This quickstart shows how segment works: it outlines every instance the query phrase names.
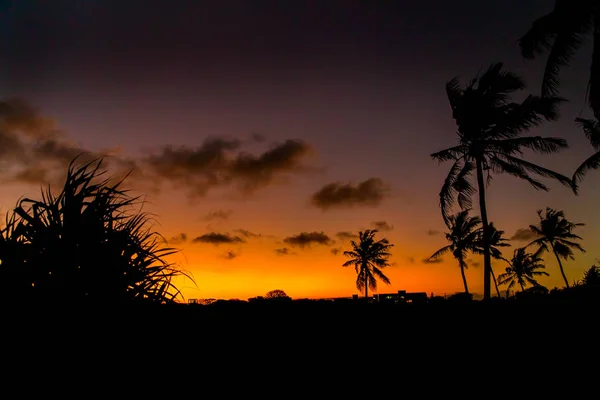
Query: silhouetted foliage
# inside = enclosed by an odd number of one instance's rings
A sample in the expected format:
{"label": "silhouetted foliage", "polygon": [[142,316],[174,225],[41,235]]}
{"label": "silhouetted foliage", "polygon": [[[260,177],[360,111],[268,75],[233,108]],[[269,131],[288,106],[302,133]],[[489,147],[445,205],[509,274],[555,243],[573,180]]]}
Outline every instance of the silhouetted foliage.
{"label": "silhouetted foliage", "polygon": [[265,299],[270,300],[291,300],[291,299],[283,290],[275,289],[277,290],[272,290],[266,293],[265,298]]}
{"label": "silhouetted foliage", "polygon": [[600,289],[600,267],[596,266],[597,265],[592,265],[589,269],[585,271],[581,283],[583,285],[592,287]]}
{"label": "silhouetted foliage", "polygon": [[449,231],[444,235],[450,244],[443,247],[430,256],[428,260],[437,260],[447,252],[451,252],[454,257],[458,262],[463,282],[465,293],[469,293],[465,272],[468,267],[466,260],[469,252],[477,253],[481,240],[482,229],[481,228],[481,219],[477,216],[469,217],[469,209],[458,212],[457,214],[448,217],[446,221]]}
{"label": "silhouetted foliage", "polygon": [[539,285],[535,277],[544,275],[546,276],[550,275],[544,271],[539,271],[545,268],[543,261],[538,254],[527,253],[525,248],[519,248],[514,250],[513,256],[510,262],[510,266],[506,268],[506,272],[498,276],[499,285],[508,285],[506,294],[507,298],[511,289],[518,283],[523,292],[528,283],[534,286]]}
{"label": "silhouetted foliage", "polygon": [[589,169],[600,169],[600,125],[598,121],[588,119],[578,118],[574,121],[582,128],[586,137],[589,141],[596,153],[595,153],[584,161],[582,163],[575,172],[572,179],[575,184],[582,179]]}
{"label": "silhouetted foliage", "polygon": [[551,208],[547,207],[544,212],[540,209],[537,213],[540,220],[538,225],[530,225],[530,229],[540,237],[527,245],[527,247],[534,245],[540,246],[536,254],[540,254],[551,249],[558,262],[561,273],[565,282],[565,285],[568,289],[569,285],[561,260],[562,259],[574,259],[573,248],[585,253],[581,245],[575,241],[582,238],[572,232],[576,227],[585,225],[582,223],[574,223],[566,219],[563,211],[558,211]]}
{"label": "silhouetted foliage", "polygon": [[137,300],[161,303],[172,302],[182,296],[172,282],[173,277],[186,274],[163,259],[177,250],[160,246],[160,236],[148,227],[150,220],[148,213],[135,212],[135,206],[139,205],[138,197],[130,197],[127,190],[121,189],[122,180],[112,185],[107,178],[102,180],[101,159],[76,167],[76,158],[69,166],[66,181],[62,190],[58,195],[54,195],[49,187],[42,194],[41,200],[21,199],[13,212],[7,215],[6,226],[0,233],[0,276],[4,282],[2,294],[5,300],[15,301],[28,300],[43,301],[62,300],[75,302],[86,301],[105,303],[128,302]]}
{"label": "silhouetted foliage", "polygon": [[[567,186],[573,188],[571,179],[558,173],[519,158],[525,148],[541,154],[553,153],[568,147],[566,140],[559,138],[539,137],[522,137],[521,134],[540,124],[545,120],[551,121],[557,118],[558,105],[565,100],[555,97],[542,97],[529,95],[520,103],[511,101],[509,96],[524,89],[525,85],[522,79],[516,75],[503,69],[503,63],[492,64],[483,74],[472,79],[466,87],[460,88],[458,77],[451,80],[445,86],[454,119],[458,128],[458,145],[432,154],[432,158],[439,162],[452,161],[453,163],[440,192],[440,207],[444,220],[448,219],[454,202],[457,201],[462,210],[471,208],[471,197],[477,192],[479,196],[479,207],[484,233],[489,229],[485,195],[486,173],[488,183],[494,173],[506,173],[528,181],[535,189],[548,190],[547,186],[532,177],[531,174],[555,179]],[[490,299],[491,256],[488,241],[490,236],[484,235],[484,299]],[[470,180],[475,170],[477,190]]]}
{"label": "silhouetted foliage", "polygon": [[567,66],[583,43],[584,37],[591,36],[593,44],[593,51],[587,93],[587,100],[597,119],[600,119],[600,44],[598,39],[600,28],[600,2],[596,0],[556,0],[552,11],[533,22],[532,27],[519,41],[523,56],[531,60],[541,54],[549,53],[546,63],[542,84],[542,96],[552,96],[558,94],[559,84],[558,76],[561,68]]}
{"label": "silhouetted foliage", "polygon": [[383,273],[381,269],[389,266],[389,258],[390,256],[389,249],[394,246],[385,238],[375,241],[374,236],[379,231],[375,230],[359,231],[359,241],[351,240],[352,251],[344,251],[344,256],[351,258],[342,265],[345,267],[353,265],[357,274],[356,286],[359,291],[364,290],[366,299],[368,296],[368,289],[377,290],[377,278],[389,285],[391,281]]}
{"label": "silhouetted foliage", "polygon": [[[505,232],[496,228],[493,222],[490,222],[489,226],[489,230],[490,240],[489,239],[491,257],[495,259],[500,260],[507,261],[503,256],[502,251],[498,248],[503,247],[510,247],[511,245],[507,243],[508,239],[503,236]],[[501,297],[500,292],[498,287],[498,283],[495,275],[493,267],[491,266],[490,270],[494,283],[498,297]],[[483,240],[481,246],[482,249],[481,254],[483,254]]]}

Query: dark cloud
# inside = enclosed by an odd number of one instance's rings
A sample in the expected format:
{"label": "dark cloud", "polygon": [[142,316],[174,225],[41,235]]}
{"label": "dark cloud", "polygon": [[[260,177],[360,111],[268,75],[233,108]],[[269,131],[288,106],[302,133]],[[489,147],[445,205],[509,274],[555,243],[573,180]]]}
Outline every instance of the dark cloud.
{"label": "dark cloud", "polygon": [[342,253],[342,248],[334,248],[330,250],[333,255],[337,255],[341,253]]}
{"label": "dark cloud", "polygon": [[438,264],[443,262],[444,261],[440,258],[434,259],[423,258],[425,259],[422,259],[422,263],[425,264]]}
{"label": "dark cloud", "polygon": [[428,229],[430,230],[427,230],[427,235],[430,236],[435,236],[441,234],[441,232],[437,230],[432,229]]}
{"label": "dark cloud", "polygon": [[311,200],[313,205],[324,210],[336,207],[371,206],[377,206],[389,193],[389,186],[383,182],[380,178],[371,178],[355,185],[351,183],[344,184],[337,182],[328,184],[312,195]]}
{"label": "dark cloud", "polygon": [[262,143],[266,141],[266,137],[264,134],[256,132],[252,132],[254,133],[251,133],[250,137],[253,142]]}
{"label": "dark cloud", "polygon": [[238,252],[236,252],[232,250],[229,250],[222,255],[221,254],[221,258],[223,258],[227,260],[231,260],[239,256],[241,254]]}
{"label": "dark cloud", "polygon": [[206,221],[221,220],[227,220],[232,215],[233,211],[231,210],[217,210],[215,211],[210,212],[202,218]]}
{"label": "dark cloud", "polygon": [[356,239],[359,237],[358,234],[352,233],[354,232],[345,231],[341,231],[337,233],[336,232],[336,237],[341,240],[347,240]]}
{"label": "dark cloud", "polygon": [[207,243],[216,245],[223,244],[228,244],[245,243],[245,240],[238,236],[232,236],[228,234],[224,234],[220,233],[210,232],[197,237],[192,240],[192,243]]}
{"label": "dark cloud", "polygon": [[372,224],[378,231],[387,232],[385,231],[390,231],[394,229],[394,227],[386,222],[387,221],[376,221],[372,222]]}
{"label": "dark cloud", "polygon": [[263,236],[261,234],[252,232],[245,229],[236,229],[233,231],[246,238],[255,238]]}
{"label": "dark cloud", "polygon": [[188,237],[186,233],[180,233],[180,234],[171,238],[167,241],[170,244],[180,244],[186,242],[188,239]]}
{"label": "dark cloud", "polygon": [[83,163],[102,157],[109,157],[104,162],[105,166],[112,162],[114,168],[130,166],[124,159],[121,163],[109,156],[115,153],[116,149],[106,149],[96,153],[87,150],[70,141],[56,126],[54,120],[42,116],[40,111],[21,98],[9,98],[0,101],[0,172],[0,180],[10,183],[44,184],[63,185],[67,165],[75,158],[79,156],[78,162]]}
{"label": "dark cloud", "polygon": [[295,255],[296,253],[292,251],[288,248],[284,247],[285,248],[278,248],[273,251],[277,254],[276,255],[280,256]]}
{"label": "dark cloud", "polygon": [[284,239],[284,243],[302,248],[309,247],[313,244],[326,245],[330,245],[335,242],[327,235],[323,232],[318,232],[314,231],[312,232],[302,232],[297,235],[288,237]]}
{"label": "dark cloud", "polygon": [[519,228],[513,235],[510,239],[510,240],[523,241],[529,241],[533,240],[537,238],[537,235],[532,231],[528,228]]}
{"label": "dark cloud", "polygon": [[187,189],[189,196],[205,196],[209,190],[214,188],[234,186],[243,194],[250,194],[291,173],[305,172],[311,169],[301,163],[311,151],[310,146],[301,140],[288,140],[282,143],[276,144],[259,155],[254,155],[242,150],[242,142],[236,139],[214,138],[207,138],[198,148],[193,148],[184,146],[177,148],[166,146],[157,154],[150,155],[143,160],[144,164],[155,177]]}

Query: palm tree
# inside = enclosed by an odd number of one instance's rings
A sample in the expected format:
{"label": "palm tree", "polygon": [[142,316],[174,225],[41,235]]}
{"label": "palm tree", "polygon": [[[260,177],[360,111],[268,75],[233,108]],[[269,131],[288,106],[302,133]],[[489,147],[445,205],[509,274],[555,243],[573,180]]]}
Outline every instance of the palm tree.
{"label": "palm tree", "polygon": [[578,226],[586,225],[582,223],[574,223],[566,219],[563,211],[557,211],[551,208],[547,207],[543,216],[541,210],[537,211],[540,221],[538,225],[530,225],[530,229],[539,237],[527,245],[527,247],[534,245],[540,246],[536,254],[540,254],[548,250],[548,246],[552,250],[558,262],[560,270],[566,286],[568,288],[569,284],[562,265],[561,258],[566,259],[574,259],[573,252],[573,248],[585,253],[581,245],[573,240],[580,240],[582,238],[572,232]]}
{"label": "palm tree", "polygon": [[533,254],[527,253],[525,248],[519,248],[515,250],[511,261],[509,262],[510,266],[506,268],[506,272],[498,276],[500,286],[508,284],[506,295],[508,296],[510,291],[518,282],[522,292],[528,283],[534,286],[538,286],[539,285],[535,278],[538,276],[548,276],[549,274],[540,270],[545,268],[543,261],[537,253]]}
{"label": "palm tree", "polygon": [[481,242],[481,237],[482,231],[481,226],[481,220],[478,216],[470,217],[469,214],[470,210],[467,209],[450,216],[447,220],[447,226],[449,230],[445,235],[447,240],[450,244],[446,245],[429,257],[428,261],[433,261],[438,259],[447,252],[451,252],[454,257],[458,262],[461,272],[465,293],[469,294],[465,271],[468,267],[466,260],[469,252],[476,253],[480,251],[479,246]]}
{"label": "palm tree", "polygon": [[164,303],[176,301],[181,295],[172,282],[173,278],[183,275],[191,279],[184,272],[165,260],[176,249],[160,247],[160,235],[149,229],[150,216],[145,213],[137,212],[138,198],[129,196],[126,190],[121,189],[122,180],[114,184],[109,183],[109,179],[102,180],[101,159],[76,167],[74,159],[69,167],[64,187],[58,195],[54,195],[50,188],[42,192],[42,200],[21,199],[12,213],[7,216],[6,226],[0,232],[0,275],[4,281],[3,295],[10,300],[27,298],[41,300],[91,301],[105,303],[117,303],[137,301]]}
{"label": "palm tree", "polygon": [[546,63],[542,84],[542,96],[552,96],[557,94],[559,86],[558,73],[562,67],[568,66],[573,56],[582,45],[584,37],[592,35],[593,48],[592,61],[587,93],[587,100],[595,115],[596,119],[600,119],[600,3],[596,0],[556,0],[552,11],[533,22],[532,27],[519,41],[522,54],[525,58],[532,59],[547,52],[549,53]]}
{"label": "palm tree", "polygon": [[[489,226],[485,196],[486,174],[488,183],[492,173],[507,173],[525,180],[538,190],[548,190],[547,186],[532,177],[531,174],[557,179],[561,183],[572,188],[571,179],[558,173],[519,158],[524,149],[546,154],[553,153],[568,147],[566,140],[560,138],[544,137],[522,137],[521,134],[545,121],[557,119],[557,107],[563,100],[559,98],[545,98],[529,95],[520,103],[509,101],[510,95],[523,89],[525,85],[521,78],[502,69],[503,63],[496,63],[480,76],[475,78],[464,88],[460,88],[458,78],[451,79],[446,85],[447,94],[457,128],[458,140],[457,145],[432,154],[432,158],[439,162],[452,161],[453,164],[440,191],[440,206],[443,218],[447,219],[456,198],[461,209],[471,208],[471,195],[478,192],[480,213],[484,232],[488,232]],[[491,258],[489,244],[489,235],[483,235],[484,261],[484,299],[490,299]],[[469,181],[475,170],[477,188]]]}
{"label": "palm tree", "polygon": [[598,121],[588,119],[578,118],[575,121],[582,129],[596,152],[588,158],[578,167],[573,176],[573,182],[577,185],[577,181],[581,180],[585,174],[590,169],[598,169],[600,166],[600,125]]}
{"label": "palm tree", "polygon": [[359,241],[351,240],[352,251],[344,251],[344,256],[351,258],[343,264],[343,267],[354,265],[357,275],[356,286],[359,291],[364,290],[366,299],[368,295],[369,286],[372,290],[377,290],[377,278],[389,285],[390,281],[388,277],[384,275],[381,269],[390,265],[388,259],[390,255],[389,250],[393,245],[385,238],[375,241],[374,236],[379,231],[375,230],[359,231]]}
{"label": "palm tree", "polygon": [[[511,245],[507,243],[507,239],[503,236],[506,231],[499,230],[495,227],[493,222],[490,222],[489,227],[490,239],[489,243],[490,247],[491,258],[507,261],[503,256],[501,251],[498,247],[510,247]],[[495,287],[498,297],[500,297],[500,293],[497,280],[496,279],[493,268],[490,268],[490,272],[494,282]],[[483,252],[483,248],[482,246],[481,252]]]}

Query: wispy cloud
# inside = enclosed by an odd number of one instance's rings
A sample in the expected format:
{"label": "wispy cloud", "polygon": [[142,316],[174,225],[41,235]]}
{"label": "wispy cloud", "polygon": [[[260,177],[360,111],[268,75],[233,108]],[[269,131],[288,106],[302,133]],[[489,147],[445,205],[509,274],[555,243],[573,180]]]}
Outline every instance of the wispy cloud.
{"label": "wispy cloud", "polygon": [[238,257],[241,254],[238,252],[236,252],[232,250],[227,250],[223,255],[222,253],[221,258],[223,258],[227,260],[231,260]]}
{"label": "wispy cloud", "polygon": [[423,258],[421,262],[424,264],[438,264],[443,262],[443,259],[439,258],[435,259]]}
{"label": "wispy cloud", "polygon": [[245,243],[245,240],[238,236],[233,236],[227,233],[223,234],[223,233],[210,232],[197,237],[192,239],[192,243],[204,243],[216,245],[225,244],[238,244]]}
{"label": "wispy cloud", "polygon": [[188,239],[188,237],[186,233],[181,233],[178,235],[174,236],[167,240],[168,243],[171,244],[180,244],[186,242]]}
{"label": "wispy cloud", "polygon": [[356,239],[359,237],[358,234],[352,233],[354,232],[345,231],[341,231],[337,233],[336,232],[336,237],[341,240],[343,241],[347,240]]}
{"label": "wispy cloud", "polygon": [[294,247],[298,247],[302,248],[309,247],[314,244],[323,245],[330,245],[335,242],[328,236],[323,232],[312,231],[314,232],[302,232],[296,235],[284,238],[283,242],[289,245]]}
{"label": "wispy cloud", "polygon": [[216,210],[210,212],[203,217],[203,220],[207,221],[222,220],[227,220],[229,219],[233,212],[232,210]]}
{"label": "wispy cloud", "polygon": [[295,255],[296,253],[286,247],[282,248],[278,248],[274,250],[275,254],[279,256],[284,256]]}
{"label": "wispy cloud", "polygon": [[519,228],[512,236],[509,240],[522,241],[530,241],[535,239],[538,237],[534,232],[527,228]]}
{"label": "wispy cloud", "polygon": [[372,222],[372,226],[376,229],[380,231],[385,232],[390,231],[394,229],[394,227],[386,222],[387,221],[379,220],[381,221],[376,221]]}

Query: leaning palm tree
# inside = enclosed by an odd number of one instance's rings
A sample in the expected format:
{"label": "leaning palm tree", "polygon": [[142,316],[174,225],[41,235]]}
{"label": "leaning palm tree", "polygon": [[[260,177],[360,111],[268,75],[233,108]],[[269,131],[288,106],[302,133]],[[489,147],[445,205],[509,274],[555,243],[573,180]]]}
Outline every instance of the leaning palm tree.
{"label": "leaning palm tree", "polygon": [[547,272],[540,270],[545,268],[543,261],[538,254],[527,253],[525,248],[519,248],[514,251],[513,258],[509,261],[510,266],[506,268],[506,272],[498,276],[500,286],[501,285],[508,285],[506,295],[508,296],[512,288],[518,283],[523,292],[528,283],[534,286],[540,285],[535,278],[539,276],[550,276]]}
{"label": "leaning palm tree", "polygon": [[584,37],[591,36],[593,47],[592,62],[586,98],[597,119],[600,119],[600,4],[597,0],[556,0],[552,11],[533,22],[532,27],[519,41],[522,54],[525,58],[532,59],[547,52],[549,53],[546,63],[542,84],[542,96],[552,96],[557,94],[559,86],[559,81],[558,77],[560,69],[568,65],[574,55],[583,43]]}
{"label": "leaning palm tree", "polygon": [[467,209],[450,216],[447,220],[447,226],[449,230],[445,235],[449,244],[436,251],[433,255],[429,257],[428,261],[434,261],[438,259],[447,252],[451,252],[454,257],[458,262],[463,282],[465,293],[469,294],[468,286],[465,274],[465,270],[469,267],[466,261],[469,252],[476,253],[480,251],[479,246],[481,242],[482,229],[481,228],[481,219],[477,216],[472,217],[468,215],[471,210]]}
{"label": "leaning palm tree", "polygon": [[[538,153],[549,154],[568,147],[566,139],[536,136],[523,138],[522,133],[540,124],[545,120],[554,120],[558,116],[557,107],[563,100],[559,98],[541,97],[529,95],[521,103],[510,101],[510,95],[525,88],[523,80],[516,75],[502,69],[503,63],[492,64],[482,75],[471,80],[465,88],[460,88],[458,78],[451,79],[446,85],[447,94],[457,128],[458,142],[455,146],[432,154],[432,158],[439,162],[452,161],[453,164],[440,191],[440,206],[443,217],[446,221],[456,199],[461,209],[471,208],[471,196],[478,192],[480,214],[484,232],[488,232],[489,226],[486,204],[485,188],[493,173],[506,173],[525,180],[538,190],[548,190],[547,186],[532,177],[531,174],[555,179],[572,189],[571,179],[558,173],[519,158],[525,148]],[[490,299],[491,256],[489,246],[489,235],[484,235],[484,299]],[[470,182],[474,170],[476,187]]]}
{"label": "leaning palm tree", "polygon": [[579,226],[586,225],[582,223],[574,223],[566,219],[563,211],[557,211],[551,208],[547,207],[544,213],[541,209],[537,211],[540,221],[538,225],[530,225],[530,230],[540,236],[525,247],[536,245],[540,247],[535,254],[540,254],[551,249],[558,262],[561,273],[567,288],[569,288],[569,284],[560,258],[566,259],[574,259],[573,248],[585,253],[581,245],[574,241],[583,239],[572,231]]}
{"label": "leaning palm tree", "polygon": [[356,286],[359,291],[364,291],[366,299],[368,296],[368,289],[371,288],[374,292],[377,288],[377,278],[389,285],[390,281],[388,277],[384,275],[381,269],[390,265],[388,260],[390,256],[389,249],[394,246],[385,238],[376,241],[374,237],[378,230],[366,230],[359,232],[359,241],[351,240],[352,251],[344,251],[344,256],[351,258],[343,264],[343,267],[354,266],[357,274]]}
{"label": "leaning palm tree", "polygon": [[[511,245],[507,243],[507,239],[503,236],[506,231],[499,230],[495,227],[493,222],[490,222],[489,227],[489,231],[490,239],[489,239],[491,258],[498,260],[506,260],[503,256],[502,252],[498,247],[510,247]],[[490,271],[493,280],[497,295],[500,297],[500,293],[497,280],[492,267],[491,266]],[[481,249],[483,255],[483,246]]]}
{"label": "leaning palm tree", "polygon": [[581,127],[590,143],[596,152],[582,163],[575,172],[572,179],[575,184],[582,179],[588,170],[600,168],[600,123],[596,120],[578,118],[574,121]]}
{"label": "leaning palm tree", "polygon": [[65,183],[61,192],[55,195],[50,188],[42,192],[41,200],[21,199],[12,213],[7,216],[6,226],[0,233],[0,279],[4,280],[3,293],[5,297],[51,300],[88,301],[106,303],[155,302],[160,303],[173,302],[182,296],[173,283],[173,278],[183,275],[191,279],[186,273],[165,260],[175,249],[162,247],[159,234],[151,230],[148,225],[151,221],[150,215],[138,211],[138,198],[130,196],[127,190],[121,189],[122,181],[113,183],[101,176],[107,171],[101,170],[102,158],[77,167],[75,158],[69,167]]}

